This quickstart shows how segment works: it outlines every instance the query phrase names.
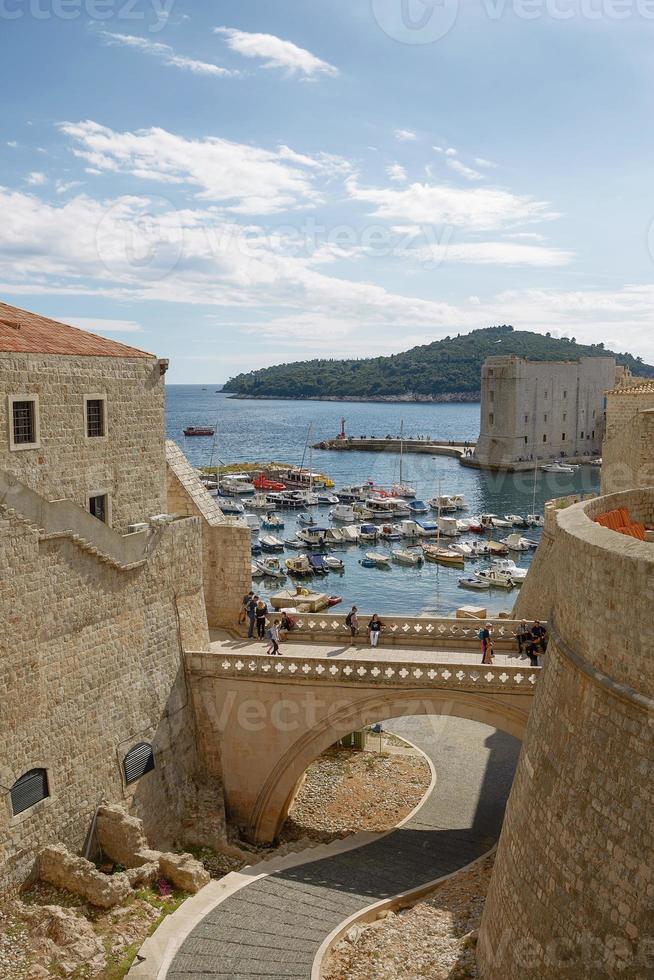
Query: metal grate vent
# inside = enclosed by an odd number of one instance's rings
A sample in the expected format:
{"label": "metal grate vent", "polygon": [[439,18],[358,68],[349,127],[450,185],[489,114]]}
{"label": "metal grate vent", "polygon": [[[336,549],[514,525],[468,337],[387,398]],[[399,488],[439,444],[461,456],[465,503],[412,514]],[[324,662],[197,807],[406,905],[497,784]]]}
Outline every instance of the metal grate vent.
{"label": "metal grate vent", "polygon": [[134,746],[125,756],[123,765],[125,774],[126,783],[129,784],[134,782],[155,768],[154,757],[152,747],[149,743],[142,742]]}
{"label": "metal grate vent", "polygon": [[17,815],[49,796],[47,773],[45,769],[39,768],[29,771],[22,775],[13,785],[10,792],[13,815]]}

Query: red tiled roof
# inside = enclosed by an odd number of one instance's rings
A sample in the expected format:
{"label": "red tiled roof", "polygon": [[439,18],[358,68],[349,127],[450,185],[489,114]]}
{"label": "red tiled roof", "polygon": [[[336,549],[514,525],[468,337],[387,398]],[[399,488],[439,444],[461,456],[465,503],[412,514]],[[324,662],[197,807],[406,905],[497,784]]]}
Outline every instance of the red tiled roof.
{"label": "red tiled roof", "polygon": [[654,394],[654,379],[644,379],[640,381],[635,381],[631,384],[619,385],[610,392],[611,395],[633,395],[646,394],[650,393]]}
{"label": "red tiled roof", "polygon": [[80,329],[4,303],[0,302],[0,352],[53,354],[58,355],[147,358],[155,356],[133,347],[89,333]]}

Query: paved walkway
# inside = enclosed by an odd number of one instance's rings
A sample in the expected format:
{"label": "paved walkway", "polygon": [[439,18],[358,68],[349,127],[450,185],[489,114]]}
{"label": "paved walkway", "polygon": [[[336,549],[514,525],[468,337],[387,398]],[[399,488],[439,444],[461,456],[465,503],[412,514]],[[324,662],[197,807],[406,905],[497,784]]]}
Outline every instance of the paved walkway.
{"label": "paved walkway", "polygon": [[[382,661],[439,664],[481,664],[481,652],[475,639],[467,649],[443,649],[436,647],[385,646],[384,643],[372,650],[365,639],[359,639],[354,647],[342,642],[299,641],[295,639],[281,644],[281,654],[288,657],[307,658],[358,659],[378,662]],[[263,654],[268,646],[268,641],[234,638],[224,631],[210,630],[211,648],[213,652],[240,653],[247,655]],[[495,666],[530,666],[529,657],[497,651],[494,660]]]}
{"label": "paved walkway", "polygon": [[167,980],[188,980],[192,978],[229,978],[233,980],[310,978],[313,961],[322,941],[346,918],[373,903],[455,871],[486,852],[498,837],[519,751],[518,740],[481,724],[445,716],[430,718],[404,718],[386,725],[415,743],[433,760],[437,774],[435,789],[414,817],[402,828],[354,850],[278,872],[249,884],[209,912],[182,944],[168,971]]}

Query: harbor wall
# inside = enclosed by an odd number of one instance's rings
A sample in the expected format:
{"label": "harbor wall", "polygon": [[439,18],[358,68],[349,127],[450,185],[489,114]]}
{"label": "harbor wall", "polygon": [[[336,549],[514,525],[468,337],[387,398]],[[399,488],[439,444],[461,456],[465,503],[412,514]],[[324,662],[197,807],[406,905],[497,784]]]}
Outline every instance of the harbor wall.
{"label": "harbor wall", "polygon": [[651,905],[654,892],[654,868],[650,860],[654,844],[654,773],[651,763],[654,752],[654,663],[650,648],[652,596],[654,592],[654,546],[598,526],[591,518],[617,507],[627,507],[635,521],[654,523],[654,488],[615,494],[577,503],[556,511],[556,526],[550,560],[555,567],[549,644],[507,810],[481,924],[477,953],[481,976],[490,980],[559,980],[563,977],[604,980],[618,976],[640,977],[651,974]]}
{"label": "harbor wall", "polygon": [[654,486],[654,382],[638,383],[618,387],[607,394],[607,430],[602,450],[602,493],[610,493],[634,487]]}

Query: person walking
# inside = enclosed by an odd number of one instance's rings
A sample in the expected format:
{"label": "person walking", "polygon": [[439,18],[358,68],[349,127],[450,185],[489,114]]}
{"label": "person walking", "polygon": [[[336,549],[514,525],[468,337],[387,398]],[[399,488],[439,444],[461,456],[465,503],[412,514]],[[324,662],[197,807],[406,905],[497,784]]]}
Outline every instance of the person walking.
{"label": "person walking", "polygon": [[279,634],[279,626],[280,624],[277,618],[268,630],[269,645],[266,653],[269,655],[281,655],[279,647],[279,643],[280,639]]}
{"label": "person walking", "polygon": [[368,624],[368,632],[371,648],[375,648],[377,647],[380,635],[384,627],[377,614],[373,614],[372,618]]}
{"label": "person walking", "polygon": [[258,639],[264,639],[265,637],[266,615],[267,617],[268,608],[266,604],[262,599],[258,599],[255,609],[255,614],[257,633]]}
{"label": "person walking", "polygon": [[358,611],[356,606],[353,606],[351,610],[347,615],[345,621],[345,625],[350,629],[351,637],[350,646],[355,645],[355,638],[358,632],[358,617],[357,615]]}
{"label": "person walking", "polygon": [[252,639],[254,637],[254,633],[256,616],[256,608],[259,598],[257,595],[252,595],[247,604],[246,609],[249,624],[248,633],[248,638]]}
{"label": "person walking", "polygon": [[493,660],[492,625],[487,623],[479,632],[479,637],[481,642],[482,654],[481,664],[491,665]]}
{"label": "person walking", "polygon": [[242,601],[241,608],[239,613],[238,624],[243,625],[246,621],[248,617],[248,609],[250,601],[254,598],[254,594],[251,590],[247,595],[244,596]]}

